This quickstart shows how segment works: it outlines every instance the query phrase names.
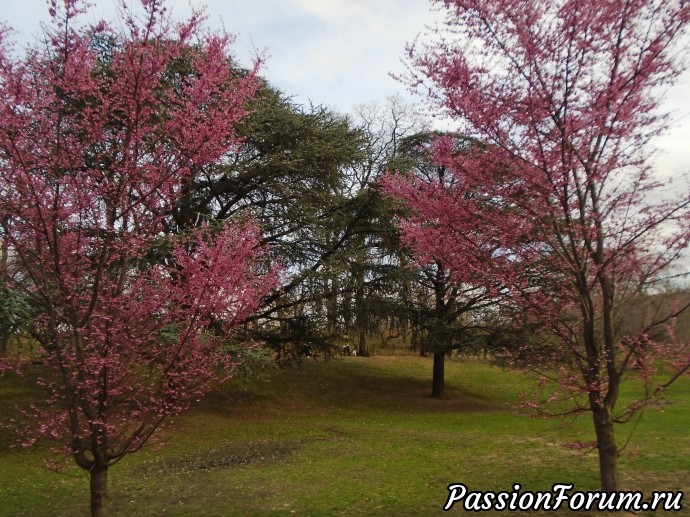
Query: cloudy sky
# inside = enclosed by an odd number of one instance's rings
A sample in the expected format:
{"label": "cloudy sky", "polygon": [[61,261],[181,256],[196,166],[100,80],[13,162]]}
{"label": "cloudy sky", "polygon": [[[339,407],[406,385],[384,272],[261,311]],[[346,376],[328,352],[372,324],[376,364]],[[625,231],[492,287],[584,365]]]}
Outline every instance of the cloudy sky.
{"label": "cloudy sky", "polygon": [[[272,83],[301,102],[312,101],[346,111],[355,104],[383,98],[405,88],[388,75],[390,71],[402,71],[401,59],[407,42],[412,41],[425,25],[442,18],[439,13],[432,13],[428,0],[254,0],[206,0],[192,5],[207,5],[208,25],[213,29],[222,27],[238,37],[234,49],[238,58],[247,64],[257,51],[263,51],[267,57],[263,73]],[[31,35],[40,32],[40,21],[48,20],[46,0],[2,0],[3,6],[0,17],[16,30],[15,40],[28,41]],[[118,0],[92,0],[94,17],[112,19],[117,13]],[[187,0],[167,0],[176,18],[183,18],[191,11]]]}
{"label": "cloudy sky", "polygon": [[[253,0],[205,0],[211,28],[224,27],[229,32],[237,35],[235,50],[237,57],[246,64],[257,51],[264,51],[267,59],[263,74],[270,82],[300,102],[312,101],[346,112],[354,105],[382,99],[396,92],[406,94],[405,88],[389,76],[404,69],[400,62],[406,43],[411,42],[424,27],[442,19],[441,13],[431,11],[429,0]],[[663,109],[672,112],[672,130],[657,143],[661,151],[657,160],[658,167],[668,173],[690,178],[690,74],[686,74],[683,79],[668,95]],[[16,30],[15,41],[23,44],[40,31],[40,22],[48,19],[46,0],[2,0],[3,7],[0,17]],[[118,0],[93,0],[93,17],[111,20],[116,16]],[[178,18],[186,16],[190,11],[188,0],[170,0],[168,4]],[[690,179],[684,183],[690,189]]]}

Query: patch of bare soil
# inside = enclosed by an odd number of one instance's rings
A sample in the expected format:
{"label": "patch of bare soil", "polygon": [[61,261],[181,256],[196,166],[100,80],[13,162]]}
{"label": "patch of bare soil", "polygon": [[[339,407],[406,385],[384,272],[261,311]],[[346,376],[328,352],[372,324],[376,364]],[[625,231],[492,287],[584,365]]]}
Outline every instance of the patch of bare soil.
{"label": "patch of bare soil", "polygon": [[263,465],[279,461],[290,456],[300,449],[313,442],[338,442],[349,441],[348,435],[336,427],[331,427],[324,429],[328,434],[327,436],[304,438],[297,440],[270,440],[238,444],[229,444],[218,448],[187,454],[181,457],[155,460],[138,467],[137,473],[145,477],[176,473],[188,473],[212,469],[259,464]]}
{"label": "patch of bare soil", "polygon": [[156,460],[141,466],[137,469],[143,477],[174,473],[185,473],[220,468],[224,468],[259,463],[264,464],[278,461],[289,456],[305,444],[300,441],[289,442],[283,441],[265,441],[239,445],[230,445],[219,448],[186,455],[178,458]]}

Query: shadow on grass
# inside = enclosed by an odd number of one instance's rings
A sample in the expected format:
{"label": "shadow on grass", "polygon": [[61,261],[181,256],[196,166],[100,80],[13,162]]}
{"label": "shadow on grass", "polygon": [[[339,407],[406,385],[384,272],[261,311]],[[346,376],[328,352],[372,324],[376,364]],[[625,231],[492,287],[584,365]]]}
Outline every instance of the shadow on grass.
{"label": "shadow on grass", "polygon": [[[223,415],[230,413],[246,416],[272,415],[330,411],[347,412],[403,412],[408,413],[489,411],[506,408],[506,400],[498,400],[471,381],[459,384],[456,378],[462,376],[462,364],[450,364],[448,379],[453,379],[452,385],[448,380],[444,399],[430,398],[431,382],[431,361],[415,357],[407,358],[388,358],[378,357],[374,359],[364,358],[349,358],[327,362],[306,362],[300,369],[285,370],[274,374],[269,381],[245,384],[233,381],[213,392],[197,407],[197,411],[216,413]],[[397,362],[396,368],[390,368],[389,362]]]}

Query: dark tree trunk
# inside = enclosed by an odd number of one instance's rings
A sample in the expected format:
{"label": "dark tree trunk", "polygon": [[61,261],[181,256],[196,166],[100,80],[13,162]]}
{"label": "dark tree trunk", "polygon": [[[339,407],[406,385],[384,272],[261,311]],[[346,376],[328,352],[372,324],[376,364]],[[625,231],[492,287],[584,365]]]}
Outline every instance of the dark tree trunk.
{"label": "dark tree trunk", "polygon": [[431,397],[441,399],[444,394],[444,376],[445,356],[445,352],[436,351],[434,354]]}
{"label": "dark tree trunk", "polygon": [[445,356],[448,346],[451,342],[448,331],[448,324],[452,321],[449,317],[450,303],[445,298],[448,291],[446,280],[446,272],[441,262],[437,262],[434,283],[434,293],[435,301],[433,326],[429,333],[428,339],[429,350],[434,353],[431,397],[439,399],[443,397],[444,393],[444,376]]}
{"label": "dark tree trunk", "polygon": [[429,354],[430,345],[429,340],[430,340],[429,336],[423,336],[423,337],[420,341],[420,345],[419,356],[422,357],[427,357]]}
{"label": "dark tree trunk", "polygon": [[361,328],[358,332],[359,337],[358,348],[358,355],[364,357],[369,356],[368,349],[366,339],[366,331]]}
{"label": "dark tree trunk", "polygon": [[338,293],[340,289],[340,285],[338,279],[335,277],[330,280],[330,292],[326,304],[328,328],[329,333],[334,334],[338,333],[338,319],[339,315],[338,306]]}
{"label": "dark tree trunk", "polygon": [[90,473],[90,485],[91,507],[91,517],[103,517],[107,516],[107,500],[108,496],[107,489],[107,467],[98,466],[94,466]]}
{"label": "dark tree trunk", "polygon": [[597,440],[597,444],[599,456],[601,487],[602,491],[607,492],[619,491],[618,474],[618,449],[615,442],[614,429],[614,425],[610,413],[606,407],[595,407],[593,410],[593,417]]}
{"label": "dark tree trunk", "polygon": [[10,337],[10,335],[11,334],[0,331],[0,356],[2,356],[6,355],[8,349],[8,345]]}
{"label": "dark tree trunk", "polygon": [[355,325],[357,329],[358,339],[358,347],[357,354],[360,356],[370,356],[366,337],[368,325],[365,300],[364,279],[364,270],[360,267],[356,267],[353,272],[354,282],[356,287],[355,292],[355,299],[354,303],[355,309]]}

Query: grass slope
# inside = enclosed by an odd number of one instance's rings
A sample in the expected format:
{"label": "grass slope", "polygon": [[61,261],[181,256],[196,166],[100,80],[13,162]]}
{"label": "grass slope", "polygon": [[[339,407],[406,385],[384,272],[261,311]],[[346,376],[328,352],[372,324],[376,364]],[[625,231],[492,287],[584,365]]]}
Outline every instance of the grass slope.
{"label": "grass slope", "polygon": [[[431,360],[414,357],[372,357],[307,364],[298,370],[276,373],[269,382],[225,386],[175,422],[175,429],[163,432],[166,447],[157,452],[152,447],[126,459],[110,470],[110,508],[113,515],[201,515],[208,516],[249,515],[416,515],[441,514],[449,483],[464,483],[472,490],[511,490],[513,483],[520,482],[524,490],[549,490],[554,482],[574,483],[577,490],[595,490],[598,486],[597,455],[563,447],[565,442],[592,441],[591,423],[587,417],[565,426],[560,421],[527,418],[513,413],[520,389],[529,385],[525,377],[472,361],[447,363],[447,399],[429,399]],[[654,490],[690,490],[690,379],[682,379],[669,393],[665,411],[647,410],[621,459],[624,489],[641,489],[647,494]],[[38,447],[28,451],[10,447],[15,437],[0,429],[0,516],[68,516],[88,514],[88,480],[74,468],[63,474],[51,473],[41,465],[50,451]],[[38,392],[15,378],[0,379],[0,415],[7,418],[14,403],[30,401]],[[618,428],[619,443],[625,441],[631,425]],[[690,516],[690,501],[685,501],[683,513]]]}

